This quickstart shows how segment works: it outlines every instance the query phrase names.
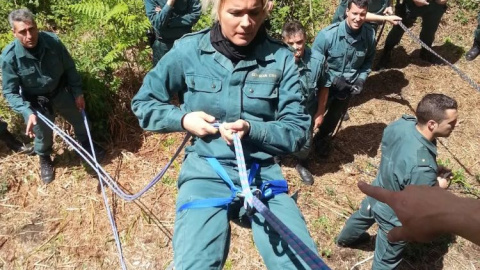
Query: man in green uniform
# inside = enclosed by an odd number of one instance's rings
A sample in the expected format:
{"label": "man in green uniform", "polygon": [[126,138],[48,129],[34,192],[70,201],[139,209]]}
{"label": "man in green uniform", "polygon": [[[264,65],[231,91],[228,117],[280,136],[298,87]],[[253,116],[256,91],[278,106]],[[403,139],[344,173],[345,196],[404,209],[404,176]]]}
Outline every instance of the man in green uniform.
{"label": "man in green uniform", "polygon": [[[325,57],[321,54],[317,53],[313,56],[311,49],[306,46],[306,33],[302,24],[296,20],[291,22],[286,22],[283,27],[282,34],[283,41],[291,47],[294,51],[295,62],[299,70],[302,87],[302,92],[307,112],[313,117],[317,110],[318,79],[322,76]],[[293,155],[298,159],[298,163],[295,168],[301,177],[304,184],[311,185],[315,182],[312,174],[307,168],[308,157],[310,152],[312,129],[311,127],[307,135],[307,141],[300,151]]]}
{"label": "man in green uniform", "polygon": [[9,148],[13,151],[16,152],[28,154],[33,152],[33,146],[29,145],[25,145],[18,140],[8,131],[7,127],[7,123],[0,119],[0,141],[3,141],[6,145]]}
{"label": "man in green uniform", "polygon": [[[34,138],[35,152],[39,155],[40,163],[41,177],[44,183],[50,183],[54,178],[54,168],[50,155],[52,151],[53,139],[53,131],[42,121],[38,121],[37,112],[41,113],[52,121],[54,121],[56,111],[61,115],[74,127],[76,136],[86,150],[90,151],[87,134],[80,111],[86,107],[81,88],[81,78],[76,69],[72,58],[64,46],[55,34],[47,32],[39,32],[32,13],[27,9],[21,9],[10,12],[9,21],[16,39],[5,48],[2,53],[2,78],[3,94],[7,101],[14,111],[22,114],[27,124],[26,134]],[[97,156],[99,161],[106,152],[95,144]]]}
{"label": "man in green uniform", "polygon": [[[392,24],[396,24],[402,19],[398,16],[393,15],[393,10],[391,6],[391,0],[372,0],[368,6],[368,11],[365,20],[377,31],[378,24],[387,21]],[[332,23],[342,22],[345,19],[348,0],[341,0],[337,8],[333,17]]]}
{"label": "man in green uniform", "polygon": [[371,69],[375,53],[375,36],[373,28],[368,24],[364,24],[368,6],[368,0],[349,0],[346,12],[347,18],[342,22],[333,24],[320,31],[315,40],[312,47],[313,53],[317,52],[325,56],[326,62],[328,67],[324,77],[320,85],[321,87],[318,96],[318,108],[314,118],[314,129],[320,129],[314,137],[316,152],[321,155],[327,155],[329,143],[330,139],[342,117],[348,108],[349,101],[352,95],[357,95],[362,91],[365,81]]}
{"label": "man in green uniform", "polygon": [[466,54],[466,59],[467,61],[471,61],[475,59],[480,53],[480,11],[477,16],[477,18],[478,24],[476,29],[474,32],[474,41],[472,46],[468,52]]}
{"label": "man in green uniform", "polygon": [[[432,186],[437,185],[438,166],[436,162],[437,152],[436,137],[449,137],[456,124],[458,115],[456,100],[442,94],[427,94],[418,105],[415,117],[406,115],[389,125],[385,130],[383,134],[381,149],[382,155],[378,173],[372,185],[377,186],[393,191],[399,191],[410,185],[425,185]],[[388,242],[387,233],[394,228],[402,225],[393,211],[389,206],[370,197],[366,197],[362,202],[359,210],[348,219],[343,229],[337,238],[337,244],[341,246],[353,246],[361,243],[371,238],[366,231],[376,222],[379,227],[377,234],[373,265],[371,269],[395,269],[402,259],[402,252],[407,242]]]}
{"label": "man in green uniform", "polygon": [[[442,17],[446,10],[446,0],[404,0],[402,4],[396,6],[396,11],[402,19],[403,24],[408,28],[412,27],[418,17],[422,17],[422,28],[420,34],[420,40],[424,42],[427,46],[431,47],[434,41],[435,35]],[[400,41],[405,31],[400,26],[395,25],[389,33],[385,42],[383,54],[376,69],[381,70],[385,69],[390,61],[393,49]],[[422,47],[420,54],[420,58],[433,64],[442,64],[441,60],[431,53]]]}
{"label": "man in green uniform", "polygon": [[153,54],[153,65],[155,66],[160,59],[172,48],[174,41],[180,38],[185,34],[190,33],[193,25],[197,22],[201,14],[201,5],[199,0],[145,0],[145,4],[146,14],[153,27],[155,36],[155,40],[152,46]]}

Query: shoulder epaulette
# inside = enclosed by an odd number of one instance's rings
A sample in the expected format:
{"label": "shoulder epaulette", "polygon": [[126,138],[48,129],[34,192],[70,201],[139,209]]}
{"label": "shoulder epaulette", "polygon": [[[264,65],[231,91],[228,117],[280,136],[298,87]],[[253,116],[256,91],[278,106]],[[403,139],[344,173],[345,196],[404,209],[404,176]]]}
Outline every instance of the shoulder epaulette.
{"label": "shoulder epaulette", "polygon": [[428,167],[435,162],[432,157],[432,156],[429,151],[426,147],[421,147],[421,148],[417,150],[417,165],[420,167]]}
{"label": "shoulder epaulette", "polygon": [[332,24],[324,28],[324,30],[328,30],[327,31],[332,29],[338,27],[341,22],[337,22]]}
{"label": "shoulder epaulette", "polygon": [[189,36],[193,36],[206,33],[206,32],[210,31],[211,28],[209,27],[198,31],[190,33],[188,33],[182,36],[182,38],[189,37]]}
{"label": "shoulder epaulette", "polygon": [[267,35],[267,39],[272,42],[280,45],[287,48],[290,48],[290,46],[289,46],[284,42],[275,38],[271,37],[272,36]]}

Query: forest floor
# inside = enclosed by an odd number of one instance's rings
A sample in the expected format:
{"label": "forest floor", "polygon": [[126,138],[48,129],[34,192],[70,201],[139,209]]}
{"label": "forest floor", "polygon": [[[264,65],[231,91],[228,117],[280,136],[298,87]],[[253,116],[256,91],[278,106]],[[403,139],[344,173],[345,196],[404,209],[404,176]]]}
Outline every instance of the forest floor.
{"label": "forest floor", "polygon": [[[326,263],[333,269],[349,269],[357,263],[373,255],[374,242],[355,249],[337,247],[334,242],[346,219],[358,206],[364,195],[355,187],[358,180],[370,182],[374,179],[380,159],[380,143],[383,130],[389,123],[405,114],[412,114],[419,100],[427,93],[443,93],[455,98],[459,103],[459,124],[450,137],[440,139],[438,144],[439,160],[454,170],[457,182],[451,186],[451,191],[461,196],[478,197],[480,169],[480,133],[480,95],[448,66],[432,66],[419,59],[420,46],[405,35],[400,45],[394,50],[392,68],[381,72],[372,72],[361,95],[352,100],[349,121],[344,122],[335,139],[333,152],[326,160],[313,156],[309,164],[315,176],[315,184],[311,186],[302,185],[293,161],[287,157],[281,166],[292,192],[299,191],[298,205],[305,217],[309,229]],[[42,183],[39,177],[38,157],[10,153],[4,145],[0,145],[0,269],[120,269],[118,255],[102,197],[97,191],[98,181],[84,167],[77,156],[70,150],[65,150],[57,138],[56,151],[56,180],[47,186]],[[159,184],[135,202],[125,202],[108,190],[108,195],[120,235],[125,258],[129,269],[165,269],[173,260],[172,239],[175,213],[176,181],[183,157],[179,157]],[[124,127],[126,136],[107,146],[108,152],[105,168],[125,189],[134,192],[140,190],[169,160],[185,134],[157,134],[141,131],[136,122]],[[445,237],[428,244],[409,244],[399,269],[480,269],[480,247],[460,237]],[[435,51],[480,83],[480,58],[468,63],[463,56],[472,43],[476,14],[449,9],[443,18],[434,43]],[[232,224],[230,252],[224,269],[266,269],[254,245],[250,230]],[[377,56],[381,55],[384,41],[390,27],[387,26],[377,48]],[[372,260],[368,260],[356,269],[370,269]],[[418,35],[420,28],[419,21],[411,30]],[[375,236],[375,225],[369,232]]]}

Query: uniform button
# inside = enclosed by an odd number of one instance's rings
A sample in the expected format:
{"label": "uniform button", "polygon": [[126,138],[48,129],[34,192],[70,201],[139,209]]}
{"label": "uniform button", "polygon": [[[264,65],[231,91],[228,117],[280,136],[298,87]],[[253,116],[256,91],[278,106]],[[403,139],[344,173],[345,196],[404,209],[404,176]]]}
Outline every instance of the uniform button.
{"label": "uniform button", "polygon": [[422,159],[422,162],[425,162],[425,159]]}
{"label": "uniform button", "polygon": [[214,85],[213,83],[211,87],[213,88],[211,89],[213,89],[217,88],[216,87],[215,83]]}
{"label": "uniform button", "polygon": [[249,90],[250,93],[253,93],[254,91],[251,87]]}
{"label": "uniform button", "polygon": [[191,82],[192,86],[195,86],[195,83],[192,79]]}
{"label": "uniform button", "polygon": [[273,92],[273,94],[277,94],[277,90],[275,89]]}

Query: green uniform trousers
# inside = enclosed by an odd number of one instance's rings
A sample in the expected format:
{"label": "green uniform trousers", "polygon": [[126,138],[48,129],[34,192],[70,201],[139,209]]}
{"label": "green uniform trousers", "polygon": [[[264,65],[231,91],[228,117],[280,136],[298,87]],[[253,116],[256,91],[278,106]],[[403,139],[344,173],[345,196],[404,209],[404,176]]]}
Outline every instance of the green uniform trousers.
{"label": "green uniform trousers", "polygon": [[[431,47],[434,41],[435,35],[442,17],[446,10],[446,5],[440,5],[433,1],[429,1],[430,4],[426,6],[418,7],[414,4],[412,0],[405,0],[403,4],[396,6],[396,11],[398,16],[402,17],[402,23],[408,28],[412,27],[418,17],[422,17],[422,26],[420,34],[420,39],[427,45]],[[390,51],[399,43],[404,33],[403,29],[396,24],[389,33],[385,42],[385,50]]]}
{"label": "green uniform trousers", "polygon": [[337,243],[348,246],[353,243],[376,222],[379,226],[377,232],[373,264],[372,265],[372,269],[377,270],[395,269],[401,261],[403,252],[406,242],[397,242],[393,243],[388,241],[387,234],[394,226],[382,217],[373,212],[372,210],[375,200],[367,196],[361,203],[360,209],[353,214],[347,221],[343,229],[337,237]]}
{"label": "green uniform trousers", "polygon": [[[237,198],[227,207],[213,207],[194,209],[187,209],[176,213],[173,242],[175,267],[176,270],[192,269],[198,270],[205,269],[222,269],[225,263],[229,249],[231,233],[229,221],[238,218],[242,211],[243,203]],[[180,184],[177,200],[177,209],[185,203],[201,199],[216,198],[227,198],[231,196],[231,191],[224,181],[215,176],[213,169],[205,159],[199,157],[194,153],[189,153],[183,165],[179,178],[187,178],[191,175],[203,176],[194,180],[188,180]],[[310,269],[265,221],[261,214],[255,213],[251,220],[251,225],[254,242],[268,269]],[[286,194],[280,194],[263,203],[310,248],[317,253],[315,244],[308,232],[305,221],[296,204],[292,198]],[[260,166],[255,182],[260,181],[272,172],[280,169],[277,164],[266,166]],[[234,183],[239,186],[237,169],[232,165],[223,165],[223,167]],[[252,246],[242,246],[236,248],[247,249],[255,248]],[[250,238],[250,235],[242,235],[243,238]]]}
{"label": "green uniform trousers", "polygon": [[480,11],[477,16],[477,20],[478,22],[476,30],[474,32],[474,38],[477,43],[480,44]]}
{"label": "green uniform trousers", "polygon": [[0,134],[2,134],[7,131],[7,125],[8,127],[7,123],[0,119]]}
{"label": "green uniform trousers", "polygon": [[[42,112],[43,115],[53,122],[55,119],[55,114],[57,113],[70,123],[74,128],[76,139],[81,142],[87,141],[88,137],[81,113],[77,109],[74,99],[71,93],[61,89],[58,94],[50,100],[54,114],[53,115],[48,112]],[[35,134],[34,147],[35,152],[39,155],[50,155],[52,151],[53,139],[53,132],[51,128],[47,126],[44,122],[37,117],[37,125],[34,126],[33,130]],[[28,118],[25,118],[25,122],[28,123]]]}
{"label": "green uniform trousers", "polygon": [[153,56],[153,66],[155,67],[159,60],[169,51],[170,51],[173,46],[174,42],[175,41],[166,41],[158,39],[156,39],[153,44],[152,46]]}

